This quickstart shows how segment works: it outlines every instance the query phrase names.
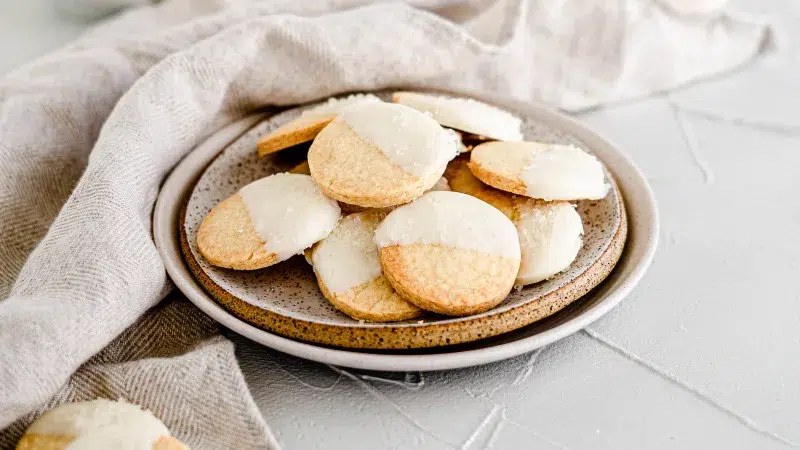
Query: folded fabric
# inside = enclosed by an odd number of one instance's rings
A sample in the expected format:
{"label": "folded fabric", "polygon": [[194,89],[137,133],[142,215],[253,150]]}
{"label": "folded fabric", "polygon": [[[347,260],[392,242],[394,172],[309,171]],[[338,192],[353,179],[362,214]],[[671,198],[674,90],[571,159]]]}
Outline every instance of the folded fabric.
{"label": "folded fabric", "polygon": [[[164,175],[211,132],[265,105],[287,106],[349,91],[373,90],[391,86],[444,88],[464,92],[492,93],[525,101],[540,100],[571,111],[642,96],[731,69],[757,55],[769,36],[768,28],[720,14],[685,17],[653,0],[423,1],[417,7],[385,3],[356,7],[364,1],[251,1],[172,0],[133,9],[97,26],[76,42],[6,76],[0,83],[0,296],[0,346],[0,429],[0,446],[9,446],[35,415],[53,404],[97,396],[122,397],[154,410],[179,438],[196,448],[269,448],[275,445],[244,384],[231,347],[201,313],[179,298],[139,319],[172,289],[150,235],[152,207]],[[98,353],[131,325],[130,330],[102,352]]]}

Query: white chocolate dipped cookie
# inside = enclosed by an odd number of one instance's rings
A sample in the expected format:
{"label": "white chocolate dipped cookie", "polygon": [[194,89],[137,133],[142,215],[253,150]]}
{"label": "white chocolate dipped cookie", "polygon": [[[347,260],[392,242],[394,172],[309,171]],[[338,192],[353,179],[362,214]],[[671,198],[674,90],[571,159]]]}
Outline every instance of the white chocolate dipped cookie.
{"label": "white chocolate dipped cookie", "polygon": [[247,185],[238,192],[214,207],[204,219],[198,230],[197,243],[199,251],[210,264],[221,267],[242,270],[253,270],[263,268],[285,260],[309,247],[328,235],[336,226],[341,214],[339,205],[320,191],[308,175],[281,173],[262,178]]}
{"label": "white chocolate dipped cookie", "polygon": [[17,444],[17,450],[68,450],[123,449],[184,450],[189,448],[173,437],[166,426],[150,412],[142,409],[136,405],[124,402],[117,402],[104,399],[99,399],[91,401],[63,404],[45,413],[30,426]]}
{"label": "white chocolate dipped cookie", "polygon": [[351,106],[364,103],[377,103],[382,101],[372,94],[354,94],[340,99],[333,98],[322,104],[304,111],[299,117],[283,125],[266,135],[258,141],[257,146],[259,156],[264,156],[287,148],[296,145],[313,140],[321,130],[333,120],[337,115]]}
{"label": "white chocolate dipped cookie", "polygon": [[606,181],[603,167],[597,158],[574,145],[550,144],[535,142],[490,142],[477,146],[471,153],[469,167],[476,176],[485,183],[499,189],[528,197],[546,200],[561,200],[600,199],[606,196],[610,187]]}
{"label": "white chocolate dipped cookie", "polygon": [[457,150],[456,137],[445,130],[429,116],[406,106],[387,103],[371,103],[353,106],[342,113],[321,132],[313,142],[308,154],[308,160],[311,176],[325,194],[339,201],[353,205],[380,208],[406,203],[418,197],[433,186],[440,178],[448,161],[455,157]]}
{"label": "white chocolate dipped cookie", "polygon": [[383,275],[378,256],[378,248],[374,241],[376,227],[387,213],[382,211],[374,210],[349,215],[343,218],[335,230],[327,237],[315,245],[308,253],[322,293],[336,308],[355,319],[376,322],[388,322],[412,319],[422,314],[422,310],[402,298],[391,286]]}
{"label": "white chocolate dipped cookie", "polygon": [[484,139],[488,138],[497,140],[518,141],[524,139],[521,130],[521,119],[508,112],[472,99],[446,97],[442,96],[411,92],[396,92],[393,96],[393,102],[405,105],[420,111],[428,113],[441,125],[471,134],[473,141],[475,137]]}
{"label": "white chocolate dipped cookie", "polygon": [[446,315],[468,315],[488,310],[503,301],[513,286],[520,265],[520,248],[516,230],[512,222],[498,210],[486,203],[468,195],[452,192],[429,192],[420,198],[391,212],[376,230],[375,240],[379,248],[379,256],[384,275],[403,297],[423,309]]}
{"label": "white chocolate dipped cookie", "polygon": [[445,174],[453,191],[468,194],[487,202],[501,211],[514,223],[520,240],[521,262],[515,284],[521,286],[535,283],[547,279],[569,267],[576,257],[582,245],[583,226],[581,218],[571,203],[564,201],[549,202],[520,196],[496,189],[483,183],[469,170],[465,159],[460,158],[449,163]]}

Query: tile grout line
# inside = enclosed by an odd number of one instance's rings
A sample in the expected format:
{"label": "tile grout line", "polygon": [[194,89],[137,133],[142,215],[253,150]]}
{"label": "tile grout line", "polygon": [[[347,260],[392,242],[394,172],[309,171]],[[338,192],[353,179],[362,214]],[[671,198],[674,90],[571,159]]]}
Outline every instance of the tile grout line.
{"label": "tile grout line", "polygon": [[768,431],[750,419],[728,408],[714,399],[705,395],[698,389],[689,384],[682,382],[678,378],[645,360],[617,345],[603,338],[600,334],[587,328],[581,330],[588,336],[616,353],[656,374],[662,378],[674,384],[687,391],[697,398],[721,412],[730,417],[749,429],[768,438],[789,446],[793,448],[800,448],[800,444],[791,441],[775,433]]}
{"label": "tile grout line", "polygon": [[694,133],[686,121],[680,108],[669,98],[668,103],[673,112],[674,116],[679,127],[684,141],[688,148],[694,162],[703,175],[704,184],[709,185],[714,183],[714,175],[707,162],[701,158],[698,150],[699,144]]}
{"label": "tile grout line", "polygon": [[477,439],[481,433],[489,424],[497,413],[501,408],[500,404],[495,404],[483,420],[473,432],[460,447],[461,450],[468,450]]}
{"label": "tile grout line", "polygon": [[703,118],[711,121],[720,122],[735,126],[740,126],[766,132],[789,136],[796,136],[800,135],[800,126],[789,125],[752,121],[744,118],[724,116],[714,112],[697,109],[680,105],[670,100],[671,105],[683,113]]}

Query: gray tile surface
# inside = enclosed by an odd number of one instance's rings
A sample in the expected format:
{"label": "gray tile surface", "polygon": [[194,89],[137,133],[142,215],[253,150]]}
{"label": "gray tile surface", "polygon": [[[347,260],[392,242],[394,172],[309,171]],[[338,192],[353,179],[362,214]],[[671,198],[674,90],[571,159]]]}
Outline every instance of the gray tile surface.
{"label": "gray tile surface", "polygon": [[[243,369],[266,418],[286,449],[375,449],[379,448],[538,449],[690,449],[699,448],[766,449],[800,448],[800,295],[796,286],[800,269],[800,200],[800,88],[800,2],[792,0],[734,1],[734,8],[766,18],[779,26],[778,47],[770,54],[739,71],[673,93],[587,113],[581,119],[626,150],[646,173],[658,197],[662,220],[662,241],[654,263],[640,286],[617,309],[589,329],[532,354],[478,368],[429,373],[370,373],[339,369],[286,356],[234,336]],[[59,21],[50,11],[46,0],[0,3],[0,74],[78,34],[80,26]]]}

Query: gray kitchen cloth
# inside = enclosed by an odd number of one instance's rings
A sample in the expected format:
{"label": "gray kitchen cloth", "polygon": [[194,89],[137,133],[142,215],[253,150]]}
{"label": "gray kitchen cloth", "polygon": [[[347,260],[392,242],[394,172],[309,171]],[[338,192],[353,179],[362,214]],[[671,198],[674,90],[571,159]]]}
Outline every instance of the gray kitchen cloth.
{"label": "gray kitchen cloth", "polygon": [[440,88],[465,92],[494,93],[524,101],[539,100],[572,111],[651,94],[729,70],[755,57],[770,39],[770,28],[720,12],[682,14],[657,0],[539,0],[418,1],[413,5],[341,0],[313,1],[169,0],[130,9],[95,27],[77,41],[0,79],[0,300],[0,401],[0,448],[11,448],[29,423],[44,410],[62,402],[104,397],[123,398],[156,412],[178,438],[197,449],[263,449],[279,447],[254,404],[235,359],[232,344],[221,336],[216,325],[178,293],[159,303],[173,289],[151,238],[152,208],[161,182],[174,165],[212,132],[263,106],[287,106],[345,92],[400,86]]}

